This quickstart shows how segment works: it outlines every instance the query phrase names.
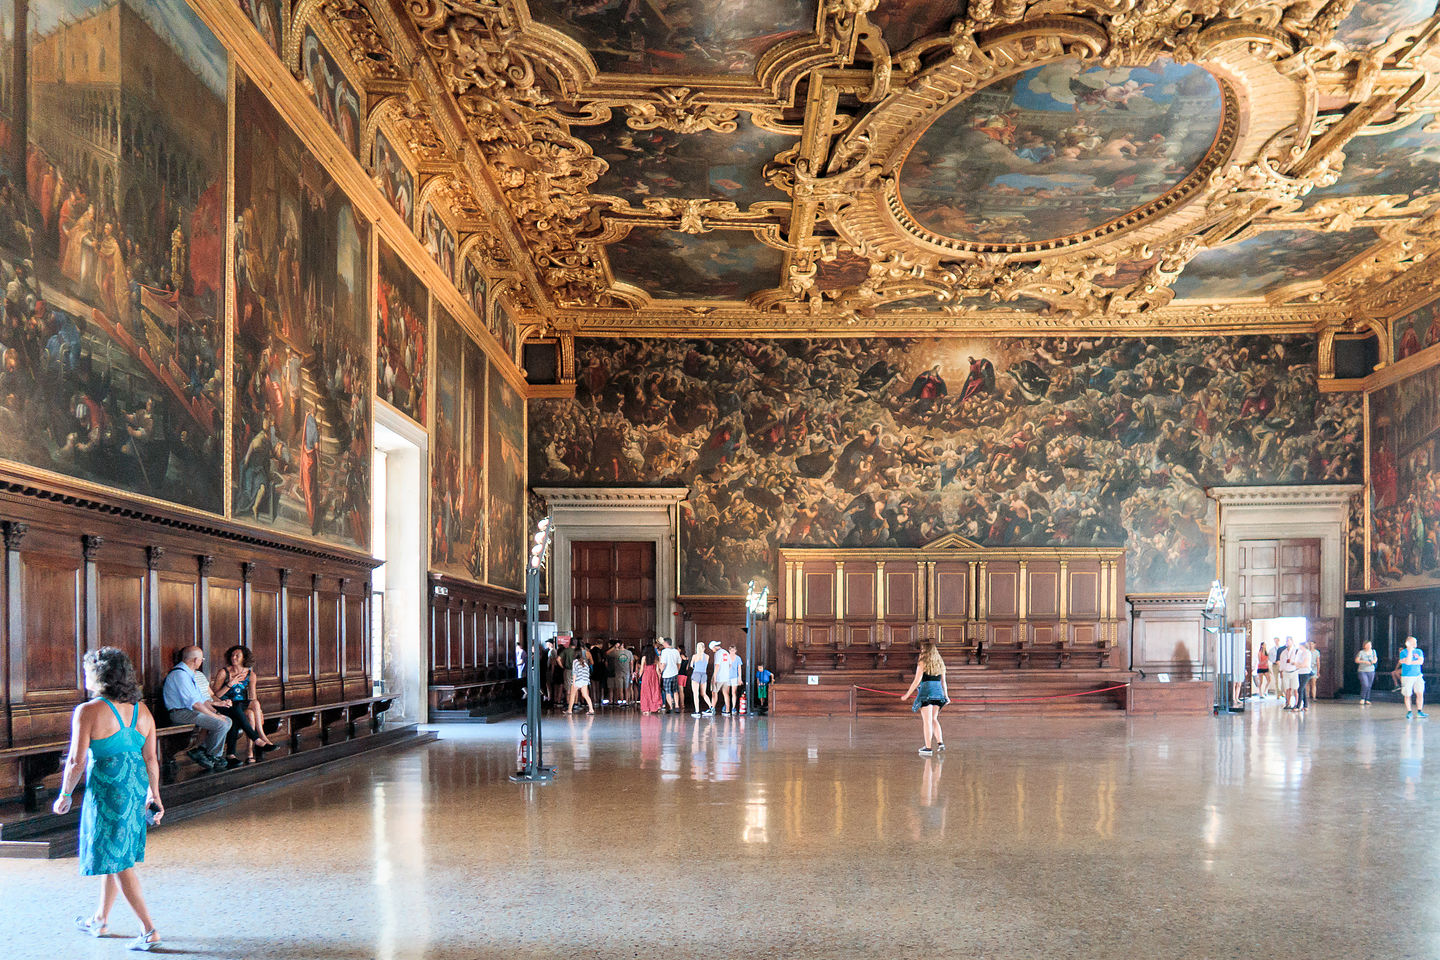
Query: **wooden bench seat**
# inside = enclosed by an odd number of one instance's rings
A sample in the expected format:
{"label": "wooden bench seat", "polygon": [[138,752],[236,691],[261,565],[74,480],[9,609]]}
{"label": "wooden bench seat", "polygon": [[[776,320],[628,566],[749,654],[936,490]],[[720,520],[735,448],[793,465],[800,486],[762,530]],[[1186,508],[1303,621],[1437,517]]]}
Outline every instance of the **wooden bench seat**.
{"label": "wooden bench seat", "polygon": [[[22,788],[23,806],[28,811],[38,810],[43,804],[45,780],[60,773],[69,747],[69,738],[59,740],[49,739],[18,743],[12,746],[0,749],[0,764],[15,764],[18,775],[17,779]],[[166,746],[176,741],[184,742],[196,729],[192,724],[159,727],[156,733],[163,759]]]}
{"label": "wooden bench seat", "polygon": [[519,682],[517,678],[505,678],[450,684],[433,684],[429,686],[429,703],[431,712],[458,711],[468,711],[474,708],[489,705],[513,695]]}

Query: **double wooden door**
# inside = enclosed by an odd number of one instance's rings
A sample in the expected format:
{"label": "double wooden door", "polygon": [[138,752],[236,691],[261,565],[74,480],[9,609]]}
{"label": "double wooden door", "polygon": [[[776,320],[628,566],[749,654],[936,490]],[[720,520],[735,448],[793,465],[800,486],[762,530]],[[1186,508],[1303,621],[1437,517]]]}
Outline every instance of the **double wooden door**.
{"label": "double wooden door", "polygon": [[572,621],[574,635],[583,640],[619,639],[630,643],[655,638],[656,559],[654,542],[603,541],[575,541],[571,543]]}
{"label": "double wooden door", "polygon": [[1333,646],[1337,623],[1321,616],[1321,542],[1318,538],[1289,540],[1245,540],[1240,542],[1240,570],[1237,601],[1233,606],[1233,622],[1238,626],[1245,626],[1253,637],[1250,621],[1286,617],[1303,617],[1307,619],[1307,637],[1318,644],[1321,662],[1318,667],[1322,682],[1321,695],[1327,694],[1340,679],[1334,667],[1339,657]]}

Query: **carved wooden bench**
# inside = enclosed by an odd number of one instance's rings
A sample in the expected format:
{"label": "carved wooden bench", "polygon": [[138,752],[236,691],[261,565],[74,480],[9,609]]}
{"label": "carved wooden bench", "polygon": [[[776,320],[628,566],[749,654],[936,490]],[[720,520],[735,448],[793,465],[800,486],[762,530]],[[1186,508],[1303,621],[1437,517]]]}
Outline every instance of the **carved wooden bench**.
{"label": "carved wooden bench", "polygon": [[[22,790],[22,800],[25,811],[38,811],[43,804],[45,780],[61,772],[69,747],[69,738],[59,740],[51,739],[18,743],[10,747],[0,749],[0,764],[14,764],[17,772],[17,780]],[[157,728],[156,735],[164,773],[165,753],[168,747],[172,758],[195,731],[195,726],[187,724]]]}

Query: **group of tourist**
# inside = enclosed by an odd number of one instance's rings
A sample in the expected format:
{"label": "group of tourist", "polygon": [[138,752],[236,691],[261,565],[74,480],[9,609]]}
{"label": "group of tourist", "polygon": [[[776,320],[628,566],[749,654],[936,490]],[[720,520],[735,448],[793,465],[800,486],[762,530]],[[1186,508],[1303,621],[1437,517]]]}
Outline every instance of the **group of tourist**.
{"label": "group of tourist", "polygon": [[[596,712],[597,707],[639,708],[641,715],[680,713],[689,712],[693,718],[741,713],[741,689],[744,683],[744,663],[734,642],[726,646],[717,641],[698,645],[687,655],[671,637],[641,644],[637,650],[618,640],[601,641],[587,646],[567,634],[545,643],[541,675],[548,703],[557,710]],[[757,712],[768,711],[768,692],[773,676],[762,663],[755,674]]]}
{"label": "group of tourist", "polygon": [[[1277,697],[1283,699],[1285,711],[1305,712],[1316,697],[1320,665],[1319,651],[1314,640],[1297,641],[1290,635],[1272,649],[1267,642],[1260,642],[1254,650],[1252,695],[1258,698]],[[1408,636],[1391,675],[1396,679],[1405,704],[1407,719],[1427,718],[1424,708],[1423,652],[1418,648],[1416,637]],[[1369,706],[1379,659],[1371,641],[1365,641],[1354,657],[1360,688],[1359,704]]]}

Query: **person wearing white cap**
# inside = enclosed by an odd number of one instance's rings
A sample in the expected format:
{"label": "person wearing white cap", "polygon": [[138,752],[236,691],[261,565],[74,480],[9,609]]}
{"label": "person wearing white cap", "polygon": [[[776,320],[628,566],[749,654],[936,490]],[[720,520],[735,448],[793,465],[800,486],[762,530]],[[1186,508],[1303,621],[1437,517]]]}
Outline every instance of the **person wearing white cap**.
{"label": "person wearing white cap", "polygon": [[719,641],[711,641],[708,646],[711,652],[712,660],[710,673],[711,683],[710,707],[708,714],[713,715],[716,706],[722,699],[725,679],[728,673],[729,654]]}

